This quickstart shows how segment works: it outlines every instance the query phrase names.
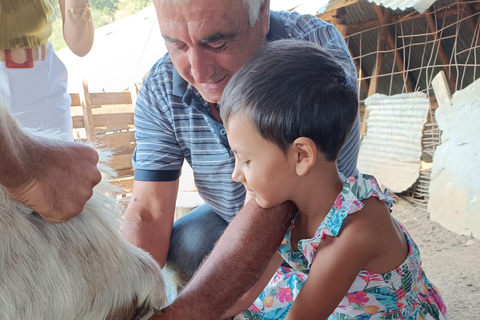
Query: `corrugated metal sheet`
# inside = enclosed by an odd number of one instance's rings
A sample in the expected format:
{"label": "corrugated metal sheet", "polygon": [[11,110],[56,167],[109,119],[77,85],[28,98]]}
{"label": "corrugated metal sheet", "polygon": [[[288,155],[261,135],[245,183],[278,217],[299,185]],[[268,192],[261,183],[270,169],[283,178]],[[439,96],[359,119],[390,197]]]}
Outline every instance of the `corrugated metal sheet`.
{"label": "corrugated metal sheet", "polygon": [[404,10],[407,8],[411,8],[411,7],[415,8],[418,12],[422,13],[426,10],[433,4],[435,0],[368,0],[369,2],[373,2],[377,4],[378,5],[383,5],[384,7],[388,7],[392,9],[397,9]]}
{"label": "corrugated metal sheet", "polygon": [[420,161],[422,153],[422,132],[430,107],[429,99],[426,94],[418,92],[390,96],[375,94],[365,100],[366,109],[369,113],[367,124],[367,134],[362,141],[359,154],[358,165],[360,172],[374,175],[382,185],[394,192],[402,192],[412,186],[418,178],[421,165]]}

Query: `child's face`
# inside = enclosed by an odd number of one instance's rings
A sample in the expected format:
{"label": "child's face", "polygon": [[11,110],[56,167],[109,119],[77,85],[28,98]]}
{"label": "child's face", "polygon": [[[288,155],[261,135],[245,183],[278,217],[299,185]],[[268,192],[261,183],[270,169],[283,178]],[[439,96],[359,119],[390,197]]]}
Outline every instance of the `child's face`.
{"label": "child's face", "polygon": [[292,193],[295,186],[294,180],[296,176],[295,158],[288,152],[286,154],[281,151],[278,146],[260,136],[249,120],[243,114],[234,114],[229,120],[226,129],[229,143],[235,155],[235,168],[231,178],[237,182],[243,183],[247,191],[256,201],[261,207],[268,208],[273,207],[291,199]]}

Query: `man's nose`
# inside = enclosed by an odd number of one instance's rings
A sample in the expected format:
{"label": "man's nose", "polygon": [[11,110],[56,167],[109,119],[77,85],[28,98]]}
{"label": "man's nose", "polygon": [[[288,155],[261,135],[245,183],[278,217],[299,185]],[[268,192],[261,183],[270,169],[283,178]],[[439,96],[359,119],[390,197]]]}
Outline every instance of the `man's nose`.
{"label": "man's nose", "polygon": [[206,83],[211,77],[214,73],[215,68],[214,67],[214,59],[212,54],[207,50],[203,48],[196,48],[189,51],[189,57],[191,70],[191,74],[197,83]]}

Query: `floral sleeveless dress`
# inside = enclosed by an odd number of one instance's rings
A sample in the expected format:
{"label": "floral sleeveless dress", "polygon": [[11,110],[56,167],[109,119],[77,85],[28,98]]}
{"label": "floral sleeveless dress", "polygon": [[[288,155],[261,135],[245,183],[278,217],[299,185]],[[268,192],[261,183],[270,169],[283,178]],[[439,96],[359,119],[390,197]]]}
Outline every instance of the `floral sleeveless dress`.
{"label": "floral sleeveless dress", "polygon": [[[365,270],[360,272],[339,305],[328,319],[357,320],[377,319],[428,320],[432,319],[441,320],[448,319],[445,306],[436,288],[427,278],[421,266],[420,251],[404,227],[400,224],[409,246],[409,252],[404,262],[397,268],[384,274],[378,274]],[[261,320],[285,319],[293,302],[307,278],[319,244],[325,236],[337,236],[342,226],[344,218],[358,211],[363,207],[361,200],[369,198],[373,196],[384,202],[389,209],[397,201],[397,197],[386,189],[383,193],[373,176],[361,174],[346,179],[342,190],[331,209],[317,230],[313,238],[300,240],[298,244],[298,251],[293,251],[290,240],[295,221],[290,226],[278,251],[294,269],[280,267],[268,285],[250,308],[233,318],[235,320],[244,319]]]}

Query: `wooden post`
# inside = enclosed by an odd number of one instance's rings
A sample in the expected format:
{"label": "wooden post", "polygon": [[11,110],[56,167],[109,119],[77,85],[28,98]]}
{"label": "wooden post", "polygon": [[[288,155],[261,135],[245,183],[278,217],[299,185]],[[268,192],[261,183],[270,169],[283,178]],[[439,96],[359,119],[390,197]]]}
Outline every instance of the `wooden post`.
{"label": "wooden post", "polygon": [[93,141],[95,138],[95,129],[91,101],[88,86],[86,79],[82,80],[82,92],[80,92],[80,98],[82,109],[84,124],[86,132],[86,136],[88,140]]}
{"label": "wooden post", "polygon": [[[414,90],[413,86],[409,78],[408,74],[409,73],[404,71],[403,60],[403,59],[400,53],[396,48],[396,39],[392,34],[390,30],[388,28],[387,39],[387,40],[391,50],[394,50],[394,57],[397,67],[398,70],[402,73],[402,77],[404,80],[406,86],[407,92],[413,92]],[[384,21],[384,15],[382,11],[377,9],[377,15],[380,21]]]}
{"label": "wooden post", "polygon": [[339,31],[342,36],[343,37],[345,38],[347,34],[347,26],[343,24],[342,23],[342,19],[338,17],[336,17],[332,19],[331,24],[335,26],[338,31]]}
{"label": "wooden post", "polygon": [[[362,79],[361,81],[361,85],[362,85],[366,93],[367,92],[368,94],[370,83],[367,79],[363,79],[364,77],[366,73],[363,67],[360,67],[358,71],[359,73],[359,79]],[[353,55],[352,56],[353,58]]]}
{"label": "wooden post", "polygon": [[447,74],[448,74],[448,78],[453,91],[456,91],[456,79],[452,72],[450,72],[449,65],[450,63],[441,43],[441,39],[437,39],[437,28],[436,23],[431,14],[430,9],[427,9],[427,11],[425,11],[425,15],[430,30],[434,35],[435,40],[435,44],[437,48],[439,56],[442,62],[445,66],[444,68]]}
{"label": "wooden post", "polygon": [[131,97],[132,101],[133,109],[135,109],[136,102],[138,94],[138,92],[137,87],[135,83],[132,83],[130,91],[131,93]]}
{"label": "wooden post", "polygon": [[[371,96],[377,92],[378,82],[378,76],[380,75],[383,62],[383,52],[386,46],[389,24],[391,20],[392,16],[392,10],[387,7],[383,13],[381,7],[373,4],[377,13],[380,22],[382,26],[380,28],[378,34],[377,59],[373,69],[368,92],[367,96]],[[361,126],[361,135],[364,136],[367,132],[367,126],[368,112],[369,111],[365,110],[364,115]]]}
{"label": "wooden post", "polygon": [[[475,16],[475,11],[471,4],[469,3],[465,0],[459,0],[459,2],[464,4],[465,6],[465,16],[468,17],[468,22],[470,26],[472,32],[475,33],[477,24],[478,24],[478,18],[476,14]],[[477,40],[479,44],[480,42],[480,32],[478,33],[477,34]]]}

